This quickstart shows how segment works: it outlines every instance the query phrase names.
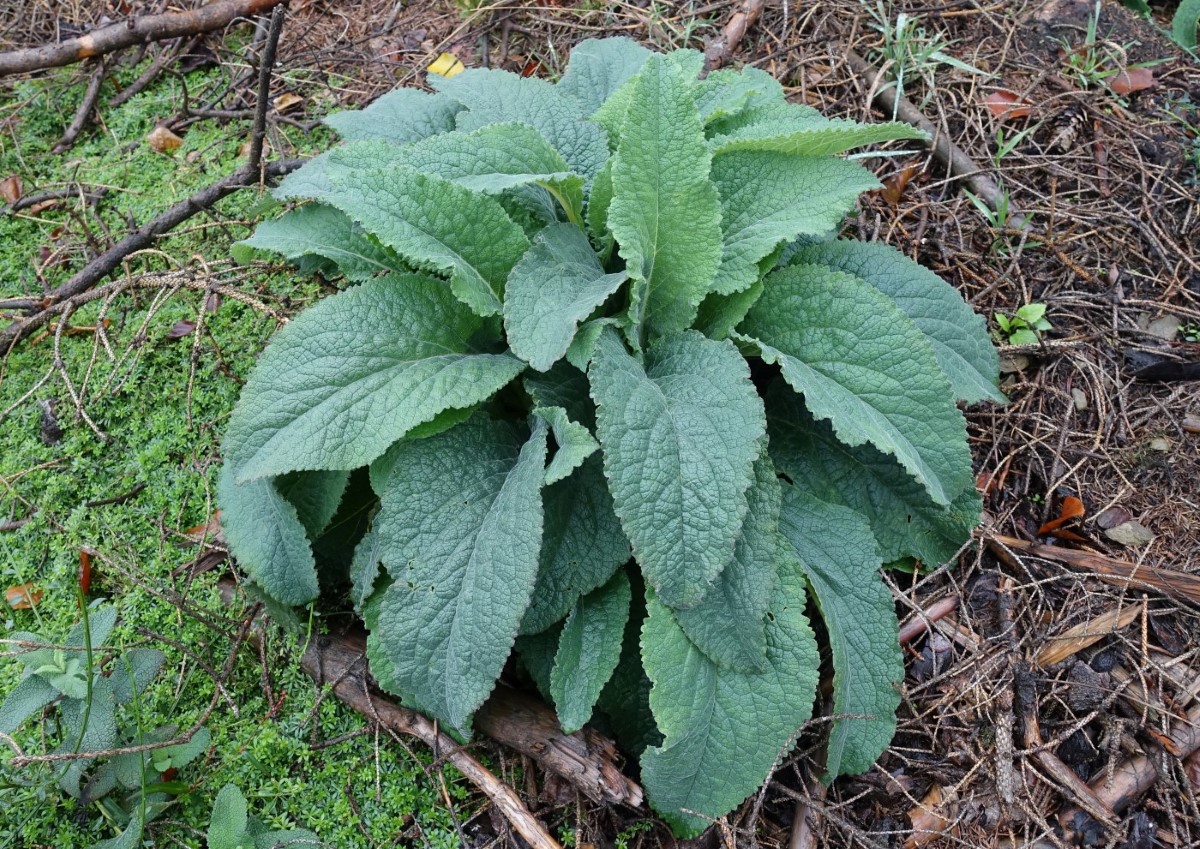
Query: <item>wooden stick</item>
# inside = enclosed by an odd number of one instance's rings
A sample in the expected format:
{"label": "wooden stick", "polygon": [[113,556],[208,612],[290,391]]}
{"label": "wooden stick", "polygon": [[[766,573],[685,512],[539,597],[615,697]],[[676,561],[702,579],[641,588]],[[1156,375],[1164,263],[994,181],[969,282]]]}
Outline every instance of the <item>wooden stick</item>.
{"label": "wooden stick", "polygon": [[765,5],[765,0],[744,0],[738,10],[733,14],[720,35],[709,42],[704,51],[704,67],[706,72],[718,69],[727,64],[747,31],[759,18]]}
{"label": "wooden stick", "polygon": [[933,603],[927,609],[918,611],[900,628],[898,640],[901,645],[905,645],[915,640],[935,623],[957,609],[960,599],[956,592],[951,594]]}
{"label": "wooden stick", "polygon": [[54,154],[60,154],[69,149],[85,126],[98,101],[102,85],[107,75],[108,69],[108,58],[95,60],[96,66],[90,79],[83,98],[70,124],[60,139],[50,151]]}
{"label": "wooden stick", "polygon": [[0,54],[0,76],[68,65],[86,59],[103,55],[138,44],[220,30],[238,18],[259,15],[277,6],[282,0],[219,0],[189,11],[129,18],[101,28],[78,38]]}
{"label": "wooden stick", "polygon": [[1102,639],[1126,627],[1141,615],[1141,606],[1127,604],[1122,607],[1109,610],[1089,621],[1076,625],[1057,637],[1049,638],[1046,643],[1038,652],[1034,660],[1035,665],[1046,667],[1062,661]]}

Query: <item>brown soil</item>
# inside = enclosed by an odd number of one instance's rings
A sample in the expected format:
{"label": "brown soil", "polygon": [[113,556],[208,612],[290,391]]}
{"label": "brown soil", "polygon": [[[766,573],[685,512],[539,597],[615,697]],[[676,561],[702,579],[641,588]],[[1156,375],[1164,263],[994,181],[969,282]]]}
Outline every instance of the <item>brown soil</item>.
{"label": "brown soil", "polygon": [[[821,727],[818,722],[766,787],[698,843],[713,846],[1200,846],[1200,756],[1180,757],[1169,738],[1195,707],[1200,678],[1200,599],[1150,589],[1135,573],[1140,566],[1200,574],[1200,381],[1200,307],[1200,62],[1183,54],[1156,28],[1111,0],[1104,0],[1089,48],[1089,0],[969,0],[923,5],[910,0],[889,5],[889,22],[905,11],[930,35],[942,33],[951,55],[986,74],[937,65],[931,78],[910,71],[904,94],[1003,187],[1026,228],[986,220],[942,165],[919,151],[864,160],[885,181],[912,176],[898,199],[868,195],[848,226],[863,238],[883,240],[940,273],[986,316],[1044,302],[1053,328],[1039,345],[1006,348],[1008,405],[968,411],[973,448],[987,512],[979,543],[946,569],[892,578],[902,614],[913,619],[951,595],[950,612],[912,640],[899,734],[871,773],[820,788],[813,754]],[[621,34],[660,48],[705,46],[741,4],[639,0],[574,6],[555,0],[510,0],[466,12],[445,0],[407,4],[293,0],[279,58],[284,68],[324,71],[328,92],[347,107],[364,104],[395,85],[421,83],[424,68],[443,50],[465,62],[549,76],[561,72],[571,45],[586,37]],[[755,64],[785,82],[792,97],[834,116],[880,121],[870,95],[884,80],[856,76],[844,58],[850,49],[888,71],[870,0],[800,3],[772,2],[734,52],[734,62]],[[1105,824],[1079,812],[1066,773],[1101,788],[1137,755],[1146,755],[1158,777],[1146,792],[1119,801]],[[1099,553],[1132,564],[1133,578],[1117,583],[996,541],[997,535]],[[652,817],[648,810],[585,807],[577,845],[613,846],[616,834]],[[553,827],[574,818],[582,802],[539,780],[522,787],[531,810]],[[1065,632],[1110,613],[1121,618],[1071,655],[1040,666],[1039,654]],[[1135,63],[1153,63],[1153,86],[1119,96],[1097,76]],[[1075,537],[1038,537],[1069,495],[1081,499],[1087,513],[1067,526]],[[1016,93],[1033,114],[1002,120],[990,114],[983,98],[999,89]],[[1137,521],[1154,535],[1148,544],[1121,544],[1105,533],[1126,520]],[[629,846],[676,845],[664,828],[654,825],[630,838]],[[488,831],[503,845],[522,845],[496,818]],[[811,818],[811,834],[793,826],[799,811]],[[1169,21],[1170,9],[1155,7],[1157,22]]]}

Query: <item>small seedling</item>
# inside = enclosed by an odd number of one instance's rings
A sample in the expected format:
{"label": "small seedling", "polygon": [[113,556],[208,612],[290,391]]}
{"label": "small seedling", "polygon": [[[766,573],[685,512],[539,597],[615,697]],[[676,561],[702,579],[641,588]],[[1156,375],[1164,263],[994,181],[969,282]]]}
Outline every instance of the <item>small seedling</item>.
{"label": "small seedling", "polygon": [[1183,340],[1189,343],[1200,343],[1200,322],[1188,322],[1182,326],[1180,333]]}
{"label": "small seedling", "polygon": [[1039,343],[1041,333],[1052,329],[1052,323],[1045,318],[1046,305],[1034,302],[1020,307],[1013,316],[997,312],[994,317],[999,328],[1002,340],[1013,345],[1030,345]]}

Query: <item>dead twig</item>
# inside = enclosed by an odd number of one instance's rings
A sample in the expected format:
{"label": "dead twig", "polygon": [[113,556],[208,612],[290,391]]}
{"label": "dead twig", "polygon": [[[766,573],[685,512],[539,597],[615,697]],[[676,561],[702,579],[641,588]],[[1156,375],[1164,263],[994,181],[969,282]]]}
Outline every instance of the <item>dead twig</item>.
{"label": "dead twig", "polygon": [[129,18],[93,31],[83,36],[60,42],[0,54],[0,76],[63,66],[86,59],[105,55],[124,48],[144,43],[220,30],[237,18],[255,16],[271,10],[283,0],[219,0],[189,11]]}
{"label": "dead twig", "polygon": [[108,72],[109,59],[103,58],[94,61],[96,65],[82,99],[71,122],[60,139],[52,149],[52,153],[61,154],[70,148],[86,125],[98,101],[101,89]]}
{"label": "dead twig", "polygon": [[256,171],[260,169],[266,127],[266,114],[270,100],[269,93],[272,69],[275,61],[275,56],[285,16],[286,6],[278,6],[273,12],[266,41],[259,57],[257,102],[248,158],[246,168]]}
{"label": "dead twig", "polygon": [[755,24],[762,12],[765,5],[765,0],[743,0],[740,6],[727,23],[721,34],[708,43],[704,52],[705,59],[704,64],[705,72],[715,70],[727,65],[748,29]]}

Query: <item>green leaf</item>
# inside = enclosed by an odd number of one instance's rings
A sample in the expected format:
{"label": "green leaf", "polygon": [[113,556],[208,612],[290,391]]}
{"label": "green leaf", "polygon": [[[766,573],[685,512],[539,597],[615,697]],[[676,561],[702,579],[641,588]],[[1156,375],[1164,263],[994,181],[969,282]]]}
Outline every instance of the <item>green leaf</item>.
{"label": "green leaf", "polygon": [[636,572],[630,575],[632,594],[630,616],[626,624],[620,659],[614,672],[602,691],[596,706],[607,722],[623,751],[639,759],[647,747],[660,745],[664,737],[656,726],[649,699],[652,686],[643,666],[641,654],[641,630],[646,617],[645,602],[645,588]]}
{"label": "green leaf", "polygon": [[634,285],[634,323],[658,335],[689,328],[721,261],[720,201],[708,175],[711,159],[690,89],[692,84],[675,64],[655,54],[638,76],[612,169],[613,196],[606,222],[616,239]]}
{"label": "green leaf", "polygon": [[600,458],[593,455],[568,477],[546,488],[544,495],[544,530],[536,583],[520,628],[522,634],[538,633],[564,617],[580,597],[606,583],[618,568],[629,559],[630,549],[614,511],[611,497],[602,470]]}
{"label": "green leaf", "polygon": [[1195,49],[1197,45],[1197,28],[1200,23],[1200,0],[1181,0],[1172,18],[1172,38],[1180,45],[1188,49]]}
{"label": "green leaf", "polygon": [[139,805],[135,805],[128,823],[121,833],[116,837],[98,841],[88,849],[136,849],[142,845],[144,827],[143,808]]}
{"label": "green leaf", "polygon": [[21,680],[9,693],[0,707],[0,732],[11,734],[28,718],[39,711],[58,697],[59,691],[39,675],[29,675]]}
{"label": "green leaf", "polygon": [[736,544],[733,557],[697,606],[676,612],[677,622],[693,643],[720,667],[748,673],[763,671],[766,660],[766,615],[778,580],[779,546],[777,538],[780,503],[780,487],[773,464],[765,452],[754,463],[754,481],[747,492],[748,512]]}
{"label": "green leaf", "polygon": [[452,78],[430,78],[428,82],[440,91],[463,104],[467,110],[457,115],[457,129],[468,132],[492,124],[515,121],[527,124],[540,132],[563,156],[574,171],[590,181],[609,155],[603,129],[586,118],[580,103],[570,95],[544,80],[532,77],[524,78],[502,69],[468,69]]}
{"label": "green leaf", "polygon": [[254,842],[253,849],[292,849],[292,847],[325,847],[329,845],[321,840],[314,832],[304,829],[288,829],[290,830],[264,831],[255,834],[253,838]]}
{"label": "green leaf", "polygon": [[[60,703],[61,726],[64,732],[63,742],[53,750],[55,754],[100,752],[117,746],[118,738],[116,718],[116,706],[111,679],[98,675],[93,682],[89,700],[72,698],[65,699]],[[78,799],[80,795],[80,779],[84,771],[90,764],[90,759],[82,759],[69,762],[58,778],[58,785],[71,797]],[[87,722],[86,731],[84,727],[85,714]]]}
{"label": "green leaf", "polygon": [[152,754],[156,770],[163,772],[170,768],[178,768],[189,764],[208,749],[212,741],[211,732],[205,727],[200,727],[189,741],[160,749],[154,750]]}
{"label": "green leaf", "polygon": [[226,784],[219,792],[213,805],[210,824],[206,834],[208,849],[250,849],[253,845],[253,840],[247,830],[249,823],[246,799],[234,784]]}
{"label": "green leaf", "polygon": [[401,88],[383,95],[364,109],[331,113],[323,121],[348,141],[378,139],[398,145],[406,144],[454,130],[454,117],[462,108],[460,104],[445,96],[423,92],[413,88]]}
{"label": "green leaf", "polygon": [[454,294],[479,315],[486,316],[500,313],[506,276],[530,245],[522,230],[510,219],[499,202],[441,178],[421,173],[401,164],[367,171],[330,173],[332,188],[321,198],[359,222],[383,243],[422,269],[449,273]]}
{"label": "green leaf", "polygon": [[1016,345],[1036,345],[1039,341],[1037,334],[1026,328],[1013,330],[1008,340],[1009,344]]}
{"label": "green leaf", "polygon": [[587,207],[587,226],[592,243],[600,253],[600,257],[603,262],[608,262],[614,245],[614,239],[608,228],[608,211],[613,197],[612,174],[612,161],[611,157],[601,169],[592,184]]}
{"label": "green leaf", "polygon": [[925,139],[926,134],[906,123],[861,124],[843,119],[827,119],[812,109],[786,104],[763,105],[747,113],[747,120],[714,138],[711,143],[714,154],[737,150],[770,150],[799,156],[826,156],[840,153],[855,147],[892,140]]}
{"label": "green leaf", "polygon": [[820,501],[804,490],[802,480],[784,488],[779,528],[801,562],[825,621],[834,665],[834,720],[827,747],[827,781],[838,775],[864,773],[891,742],[896,726],[895,711],[900,702],[899,685],[904,675],[894,603],[878,572],[881,563],[874,538],[863,516],[843,506]]}
{"label": "green leaf", "polygon": [[575,334],[577,326],[617,290],[627,277],[625,272],[606,274],[595,254],[586,235],[576,226],[564,223],[546,227],[535,237],[529,250],[515,266],[508,278],[504,308],[504,321],[509,343],[513,351],[538,371],[546,371],[565,354]]}
{"label": "green leaf", "polygon": [[132,648],[127,650],[112,664],[110,677],[113,681],[114,698],[118,704],[124,704],[132,700],[135,693],[142,693],[158,675],[165,661],[165,654],[157,649],[143,648]]}
{"label": "green leaf", "polygon": [[[85,626],[90,636],[91,646],[96,647],[104,645],[114,629],[117,618],[117,609],[111,604],[103,604],[91,609],[86,624],[82,618],[69,631],[64,645],[70,645],[81,646],[85,644]],[[82,649],[74,652],[67,652],[67,656],[73,656],[81,660],[86,660],[86,654]]]}
{"label": "green leaf", "polygon": [[[382,272],[402,270],[403,264],[395,254],[379,245],[345,214],[327,205],[316,203],[294,209],[277,218],[260,223],[252,236],[231,246],[232,255],[241,264],[249,263],[257,252],[273,252],[295,262],[314,257],[330,262],[350,280],[359,281],[368,279]],[[301,270],[306,274],[320,269],[320,265],[301,263]]]}
{"label": "green leaf", "polygon": [[997,351],[989,339],[985,321],[970,308],[953,288],[939,277],[885,244],[850,241],[831,241],[800,249],[792,258],[791,262],[825,266],[854,275],[866,281],[892,300],[926,336],[941,368],[949,379],[956,396],[970,404],[987,398],[1002,403],[1006,400],[997,388],[999,363]]}
{"label": "green leaf", "polygon": [[727,295],[711,293],[701,303],[695,324],[696,328],[710,338],[718,340],[728,338],[733,331],[745,318],[749,311],[761,296],[765,287],[762,279],[758,279],[746,289]]}
{"label": "green leaf", "polygon": [[798,731],[811,715],[819,664],[815,640],[804,613],[805,601],[803,585],[791,559],[784,559],[782,578],[771,605],[771,619],[767,627],[766,669],[760,673],[746,674],[718,667],[688,640],[669,610],[650,593],[647,602],[649,614],[642,631],[642,653],[647,672],[654,684],[649,698],[654,715],[665,736],[663,746],[647,750],[641,758],[642,780],[651,803],[681,836],[693,836],[704,830],[715,817],[723,816],[761,786],[777,761],[791,749]]}
{"label": "green leaf", "polygon": [[749,107],[767,104],[785,103],[785,93],[780,83],[768,73],[749,65],[737,70],[721,69],[711,72],[699,85],[696,96],[697,106],[702,119],[705,124],[735,116]]}
{"label": "green leaf", "polygon": [[425,440],[398,443],[372,467],[372,478],[382,477],[380,514],[377,519],[386,568],[396,582],[384,593],[377,632],[392,662],[397,683],[406,702],[441,719],[464,736],[469,736],[471,717],[491,691],[507,659],[535,582],[543,525],[541,491],[546,450],[546,426],[539,420],[524,447],[509,425],[478,415],[449,431]]}
{"label": "green leaf", "polygon": [[573,733],[587,723],[602,689],[612,675],[620,657],[624,630],[629,615],[631,595],[629,580],[623,571],[618,571],[608,583],[583,597],[575,604],[562,629],[550,682],[551,693],[562,728],[565,733]]}
{"label": "green leaf", "polygon": [[752,469],[765,429],[765,412],[749,378],[749,367],[731,343],[711,341],[693,331],[660,338],[647,352],[644,367],[628,354],[614,331],[608,329],[598,340],[589,374],[593,397],[598,407],[598,434],[604,457],[604,466],[617,512],[644,575],[668,606],[692,607],[702,599],[712,581],[731,560],[747,508],[746,492],[753,479]]}
{"label": "green leaf", "polygon": [[583,371],[565,361],[561,361],[545,373],[526,372],[521,379],[526,390],[534,400],[536,406],[547,407],[557,406],[565,409],[570,419],[580,423],[590,431],[596,429],[595,408],[590,395],[590,385]]}
{"label": "green leaf", "polygon": [[559,622],[540,633],[520,636],[516,640],[514,649],[522,665],[546,702],[553,704],[550,687],[551,678],[563,623]]}
{"label": "green leaf", "polygon": [[721,198],[723,240],[722,259],[711,290],[726,295],[746,289],[759,279],[758,263],[774,251],[779,244],[803,235],[820,235],[839,225],[844,216],[853,209],[858,195],[881,185],[871,173],[856,163],[828,157],[798,157],[774,151],[744,150],[720,155],[713,160],[712,177]]}
{"label": "green leaf", "polygon": [[550,426],[558,448],[545,473],[545,483],[549,485],[558,482],[569,475],[600,447],[586,427],[570,420],[565,409],[561,407],[535,407],[533,414],[543,419]]}
{"label": "green leaf", "polygon": [[650,51],[635,41],[622,37],[599,39],[586,39],[572,48],[566,72],[556,85],[557,89],[575,98],[580,104],[584,114],[591,115],[618,89],[629,79],[638,73],[650,55]]}
{"label": "green leaf", "polygon": [[446,409],[468,407],[488,398],[521,371],[524,365],[512,355],[476,353],[473,341],[483,322],[455,300],[442,282],[416,276],[379,278],[326,299],[302,314],[275,335],[251,376],[226,431],[224,453],[241,480],[302,469],[350,469],[370,463],[398,439]]}
{"label": "green leaf", "polygon": [[774,382],[766,395],[771,456],[780,470],[821,500],[846,505],[867,519],[880,546],[883,562],[892,562],[908,555],[934,567],[952,559],[978,523],[982,502],[975,487],[968,487],[946,508],[931,502],[925,489],[888,456],[867,445],[850,448],[838,440],[828,422],[815,421],[798,398],[782,381]]}
{"label": "green leaf", "polygon": [[380,574],[380,567],[382,556],[381,541],[377,527],[373,526],[356,546],[350,568],[351,591],[350,596],[356,610],[361,611],[368,598],[374,593],[377,580]]}
{"label": "green leaf", "polygon": [[277,491],[295,507],[300,521],[310,539],[315,539],[323,533],[336,513],[349,482],[350,472],[346,470],[333,471],[296,471],[282,475],[274,480]]}
{"label": "green leaf", "polygon": [[759,344],[765,361],[778,363],[787,382],[805,397],[806,405],[816,418],[830,420],[839,439],[851,447],[868,442],[896,459],[925,487],[936,502],[945,506],[972,483],[971,460],[966,441],[965,421],[955,405],[953,393],[924,334],[881,292],[858,278],[820,266],[797,265],[779,270],[768,278],[765,291],[742,324],[745,334]]}
{"label": "green leaf", "polygon": [[216,491],[224,536],[240,567],[268,595],[287,606],[303,605],[315,599],[319,592],[315,561],[307,535],[294,506],[280,495],[271,479],[259,479],[238,485],[232,466],[227,461],[218,475]]}

